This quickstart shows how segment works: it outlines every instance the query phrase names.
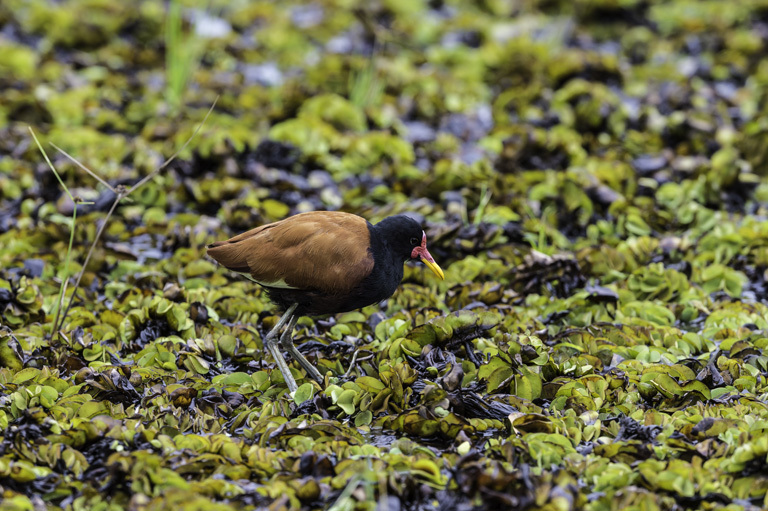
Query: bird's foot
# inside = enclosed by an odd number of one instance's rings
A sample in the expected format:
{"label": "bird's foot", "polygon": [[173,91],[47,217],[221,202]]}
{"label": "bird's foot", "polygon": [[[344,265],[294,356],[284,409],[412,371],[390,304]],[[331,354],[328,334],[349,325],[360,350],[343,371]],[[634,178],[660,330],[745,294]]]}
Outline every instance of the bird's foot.
{"label": "bird's foot", "polygon": [[296,391],[298,387],[289,367],[282,354],[275,339],[267,340],[265,337],[264,345],[267,350],[275,361],[278,368],[282,374],[290,393],[292,393]]}
{"label": "bird's foot", "polygon": [[279,331],[287,321],[288,325],[287,332],[291,331],[295,322],[293,314],[298,304],[293,304],[283,315],[269,332],[263,339],[263,343],[265,348],[271,355],[283,376],[290,393],[295,392],[298,387],[288,365],[279,349],[277,335]]}
{"label": "bird's foot", "polygon": [[281,346],[290,353],[293,358],[303,367],[309,376],[320,384],[324,384],[324,378],[319,372],[298,350],[294,345],[291,334],[296,321],[294,319],[289,325],[290,328],[284,332],[280,339]]}

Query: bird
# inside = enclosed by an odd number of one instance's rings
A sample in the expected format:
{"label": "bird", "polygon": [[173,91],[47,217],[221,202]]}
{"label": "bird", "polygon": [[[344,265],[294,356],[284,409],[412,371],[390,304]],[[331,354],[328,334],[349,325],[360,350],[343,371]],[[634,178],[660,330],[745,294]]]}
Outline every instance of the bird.
{"label": "bird", "polygon": [[227,269],[243,275],[263,287],[270,298],[284,313],[263,339],[264,348],[271,354],[292,394],[298,387],[278,347],[278,333],[284,327],[279,343],[305,370],[312,379],[323,385],[323,376],[293,345],[292,332],[301,316],[323,316],[355,310],[381,301],[393,295],[403,278],[405,262],[410,259],[421,260],[441,281],[446,276],[428,250],[426,234],[417,220],[403,214],[390,216],[373,225],[361,216],[340,211],[312,211],[298,214],[254,228],[224,241],[217,241],[207,246],[207,254]]}

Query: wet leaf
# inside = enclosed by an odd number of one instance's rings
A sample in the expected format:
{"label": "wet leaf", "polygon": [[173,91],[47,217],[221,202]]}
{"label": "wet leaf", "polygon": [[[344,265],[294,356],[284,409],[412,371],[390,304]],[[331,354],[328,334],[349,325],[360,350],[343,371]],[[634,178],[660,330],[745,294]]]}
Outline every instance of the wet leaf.
{"label": "wet leaf", "polygon": [[314,391],[314,387],[309,383],[305,383],[298,388],[295,393],[293,398],[295,403],[299,405],[312,398]]}

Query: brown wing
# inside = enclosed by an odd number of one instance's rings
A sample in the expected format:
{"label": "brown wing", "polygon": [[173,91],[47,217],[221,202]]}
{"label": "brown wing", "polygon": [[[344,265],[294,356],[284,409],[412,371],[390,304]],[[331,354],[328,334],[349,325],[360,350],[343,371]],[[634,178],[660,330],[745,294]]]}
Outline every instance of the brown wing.
{"label": "brown wing", "polygon": [[208,254],[230,270],[249,274],[256,281],[266,286],[313,290],[335,294],[342,294],[347,292],[371,273],[374,264],[373,257],[369,252],[370,238],[367,221],[356,215],[339,212],[310,212],[296,215],[284,220],[258,227],[227,240],[209,245]]}

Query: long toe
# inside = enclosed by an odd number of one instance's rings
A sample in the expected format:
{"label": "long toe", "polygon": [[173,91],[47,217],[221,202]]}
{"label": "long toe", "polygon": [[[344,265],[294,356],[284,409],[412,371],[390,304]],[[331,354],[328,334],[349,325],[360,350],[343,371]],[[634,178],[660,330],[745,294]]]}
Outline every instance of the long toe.
{"label": "long toe", "polygon": [[300,365],[304,368],[308,375],[310,377],[319,383],[324,384],[324,379],[316,367],[305,358],[294,345],[292,339],[284,336],[281,340],[281,344]]}
{"label": "long toe", "polygon": [[267,349],[270,353],[275,361],[278,368],[282,374],[290,393],[295,392],[298,387],[289,367],[284,358],[277,344],[273,342],[268,342],[266,346]]}
{"label": "long toe", "polygon": [[314,365],[313,365],[296,350],[296,354],[300,355],[296,358],[305,370],[310,377],[322,385],[324,382],[323,376]]}

